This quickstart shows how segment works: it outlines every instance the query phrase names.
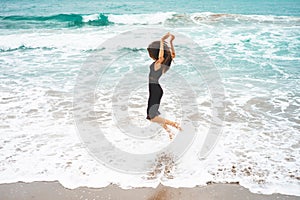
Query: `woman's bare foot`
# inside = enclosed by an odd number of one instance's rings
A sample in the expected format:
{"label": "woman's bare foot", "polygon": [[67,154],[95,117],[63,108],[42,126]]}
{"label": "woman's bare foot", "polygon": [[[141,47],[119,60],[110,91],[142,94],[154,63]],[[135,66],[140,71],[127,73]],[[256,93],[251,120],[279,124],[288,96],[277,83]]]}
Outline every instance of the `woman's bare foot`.
{"label": "woman's bare foot", "polygon": [[166,123],[163,123],[162,126],[168,133],[169,134],[169,138],[172,140],[174,136],[174,135],[169,128]]}
{"label": "woman's bare foot", "polygon": [[179,124],[179,123],[168,120],[166,120],[166,122],[167,124],[172,126],[176,128],[181,131],[182,131],[182,129]]}

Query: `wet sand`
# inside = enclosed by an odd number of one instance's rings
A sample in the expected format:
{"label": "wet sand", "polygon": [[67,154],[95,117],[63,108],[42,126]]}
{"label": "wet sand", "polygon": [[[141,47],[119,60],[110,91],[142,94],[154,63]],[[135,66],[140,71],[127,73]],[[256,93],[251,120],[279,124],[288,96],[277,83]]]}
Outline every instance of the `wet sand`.
{"label": "wet sand", "polygon": [[6,184],[0,184],[0,199],[5,200],[75,200],[79,199],[88,200],[108,199],[113,200],[185,200],[197,200],[201,199],[206,200],[279,200],[283,199],[286,200],[299,200],[300,197],[277,194],[267,195],[251,193],[249,190],[237,184],[211,184],[205,187],[183,188],[173,188],[160,185],[156,188],[144,188],[122,189],[115,185],[110,185],[103,188],[95,188],[81,187],[74,189],[70,189],[64,188],[57,180],[52,182],[35,182],[27,183],[21,182]]}

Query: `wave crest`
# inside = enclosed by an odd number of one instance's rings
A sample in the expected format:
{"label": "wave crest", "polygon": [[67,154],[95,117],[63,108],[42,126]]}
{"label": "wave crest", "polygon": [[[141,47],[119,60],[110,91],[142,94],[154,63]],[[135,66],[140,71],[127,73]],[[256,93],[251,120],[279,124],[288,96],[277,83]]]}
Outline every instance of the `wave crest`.
{"label": "wave crest", "polygon": [[208,12],[192,13],[161,12],[156,13],[140,14],[106,14],[102,13],[98,14],[61,14],[49,16],[0,16],[1,23],[0,28],[4,28],[8,29],[13,28],[17,29],[18,28],[58,27],[79,27],[87,25],[96,26],[123,25],[157,25],[162,24],[168,26],[196,26],[204,24],[214,24],[219,22],[225,24],[258,23],[295,25],[300,26],[300,17],[288,16],[260,15],[245,15],[239,14],[217,13]]}
{"label": "wave crest", "polygon": [[98,14],[89,15],[75,14],[61,14],[49,16],[4,16],[0,17],[1,20],[7,23],[10,21],[16,22],[17,21],[22,22],[26,21],[27,22],[32,22],[31,24],[35,25],[40,23],[42,24],[47,22],[52,24],[53,25],[58,24],[62,24],[68,26],[66,27],[79,26],[87,25],[98,26],[106,26],[114,23],[108,20],[108,16],[102,13]]}

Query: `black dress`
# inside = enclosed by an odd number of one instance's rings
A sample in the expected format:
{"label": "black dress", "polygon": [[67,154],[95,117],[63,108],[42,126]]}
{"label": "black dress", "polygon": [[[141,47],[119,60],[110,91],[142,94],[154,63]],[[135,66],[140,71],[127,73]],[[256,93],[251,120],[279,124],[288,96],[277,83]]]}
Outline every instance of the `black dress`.
{"label": "black dress", "polygon": [[160,115],[160,112],[158,111],[160,103],[163,93],[163,91],[158,81],[162,74],[162,67],[156,71],[154,70],[154,66],[155,62],[154,62],[150,65],[149,82],[149,94],[147,111],[147,115],[146,119],[151,120],[149,119],[153,119],[156,116]]}

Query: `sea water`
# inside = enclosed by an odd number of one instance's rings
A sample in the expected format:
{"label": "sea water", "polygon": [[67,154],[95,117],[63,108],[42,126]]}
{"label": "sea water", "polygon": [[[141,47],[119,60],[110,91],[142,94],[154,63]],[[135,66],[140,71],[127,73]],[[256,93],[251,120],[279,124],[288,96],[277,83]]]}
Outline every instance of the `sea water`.
{"label": "sea water", "polygon": [[[103,187],[111,183],[117,184],[124,188],[143,186],[155,187],[159,183],[175,187],[190,187],[215,182],[219,183],[238,182],[253,192],[290,194],[300,196],[300,61],[300,2],[295,0],[249,1],[170,1],[128,1],[124,2],[64,1],[27,0],[23,1],[1,1],[0,6],[0,137],[0,183],[59,180],[65,187],[72,188],[80,186]],[[78,136],[73,114],[73,91],[77,76],[89,55],[101,48],[101,43],[128,30],[151,27],[164,28],[169,31],[187,36],[197,43],[207,54],[214,64],[220,75],[225,91],[225,117],[221,135],[216,146],[206,159],[202,160],[197,156],[199,145],[210,126],[211,108],[211,100],[206,88],[199,89],[198,97],[199,107],[197,139],[183,157],[176,163],[161,163],[169,166],[168,174],[159,169],[154,173],[148,173],[135,175],[118,172],[106,167],[98,162],[88,152]],[[120,49],[129,56],[114,62],[105,76],[105,83],[113,83],[125,72],[139,69],[145,74],[145,84],[131,96],[129,112],[135,123],[141,126],[147,125],[146,114],[148,70],[152,60],[148,57],[145,46],[136,49],[126,48]],[[110,107],[113,91],[109,89],[105,92],[99,88],[96,104],[103,114],[96,119],[100,126],[107,131],[106,137],[119,148],[132,153],[146,153],[165,146],[170,142],[166,132],[162,131],[150,140],[140,140],[123,135],[114,123]],[[180,119],[178,104],[181,98],[172,93],[163,75],[161,82],[165,92],[161,104],[161,112],[170,119]],[[201,80],[191,71],[187,70],[183,57],[178,54],[170,70],[177,70],[187,79]],[[176,50],[189,47],[176,46],[176,38],[174,42]]]}

